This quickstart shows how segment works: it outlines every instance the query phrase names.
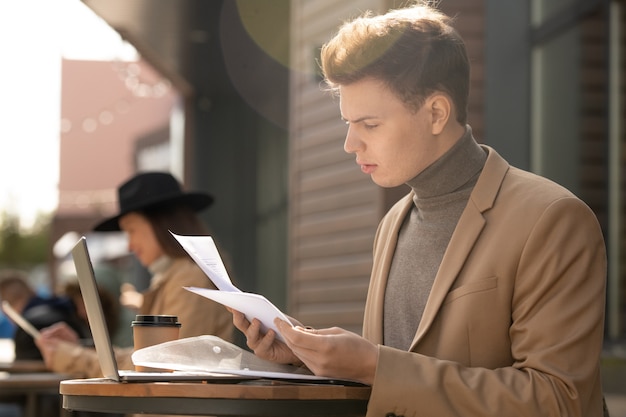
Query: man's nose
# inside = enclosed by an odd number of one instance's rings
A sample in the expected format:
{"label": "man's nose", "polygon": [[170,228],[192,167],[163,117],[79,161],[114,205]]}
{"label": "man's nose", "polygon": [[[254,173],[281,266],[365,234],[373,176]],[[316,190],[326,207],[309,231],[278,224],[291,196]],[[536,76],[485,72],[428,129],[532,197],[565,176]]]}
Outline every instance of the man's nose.
{"label": "man's nose", "polygon": [[348,125],[348,129],[344,142],[344,151],[348,153],[354,153],[358,150],[360,141],[359,141],[357,136],[354,132],[354,131],[350,125]]}

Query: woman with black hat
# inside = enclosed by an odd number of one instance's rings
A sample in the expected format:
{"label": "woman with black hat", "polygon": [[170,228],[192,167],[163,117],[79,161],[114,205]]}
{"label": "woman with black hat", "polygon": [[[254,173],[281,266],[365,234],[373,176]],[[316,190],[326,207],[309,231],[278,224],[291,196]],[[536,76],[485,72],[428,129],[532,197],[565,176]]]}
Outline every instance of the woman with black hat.
{"label": "woman with black hat", "polygon": [[[170,173],[148,172],[137,174],[118,188],[119,213],[99,223],[93,230],[105,232],[122,230],[127,233],[130,250],[152,275],[149,287],[143,294],[137,314],[163,314],[176,315],[181,323],[180,338],[209,334],[231,341],[233,337],[232,315],[221,305],[184,290],[184,286],[215,288],[210,280],[171,235],[170,231],[183,235],[208,235],[208,229],[196,213],[210,206],[214,200],[209,194],[198,192],[184,192],[176,179]],[[38,343],[48,367],[54,371],[76,373],[95,378],[99,372],[97,357],[92,352],[78,346],[65,346],[67,341],[66,332],[53,329],[43,331]],[[116,349],[116,354],[120,367],[133,368],[129,357],[133,349]]]}

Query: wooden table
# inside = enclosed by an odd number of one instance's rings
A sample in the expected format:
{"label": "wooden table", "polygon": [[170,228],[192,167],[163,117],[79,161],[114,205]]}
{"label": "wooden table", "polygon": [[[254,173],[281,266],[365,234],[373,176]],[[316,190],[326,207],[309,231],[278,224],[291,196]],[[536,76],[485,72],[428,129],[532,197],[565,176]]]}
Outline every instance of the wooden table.
{"label": "wooden table", "polygon": [[14,397],[19,397],[24,398],[24,416],[31,417],[36,417],[39,412],[39,400],[41,395],[58,395],[60,381],[69,378],[65,375],[48,372],[25,372],[11,373],[2,371],[0,374],[0,399],[10,399]]}
{"label": "wooden table", "polygon": [[289,416],[306,417],[353,417],[365,415],[371,388],[362,386],[347,386],[324,384],[298,384],[261,380],[236,383],[179,382],[121,383],[103,379],[77,379],[63,381],[60,385],[60,392],[63,396],[63,407],[68,410],[130,414],[135,413],[258,417],[285,417]]}
{"label": "wooden table", "polygon": [[30,373],[39,373],[48,372],[44,362],[41,360],[17,360],[9,362],[0,362],[0,372],[21,373],[27,372]]}

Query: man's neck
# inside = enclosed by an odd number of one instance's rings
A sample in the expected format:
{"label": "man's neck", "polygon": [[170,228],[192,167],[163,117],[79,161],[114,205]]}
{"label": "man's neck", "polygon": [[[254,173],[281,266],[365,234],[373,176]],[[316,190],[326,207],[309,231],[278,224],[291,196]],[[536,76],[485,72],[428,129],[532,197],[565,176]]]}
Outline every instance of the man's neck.
{"label": "man's neck", "polygon": [[462,138],[466,131],[466,126],[455,121],[453,122],[449,122],[445,127],[442,132],[438,135],[441,142],[445,146],[445,150],[442,154],[449,150]]}

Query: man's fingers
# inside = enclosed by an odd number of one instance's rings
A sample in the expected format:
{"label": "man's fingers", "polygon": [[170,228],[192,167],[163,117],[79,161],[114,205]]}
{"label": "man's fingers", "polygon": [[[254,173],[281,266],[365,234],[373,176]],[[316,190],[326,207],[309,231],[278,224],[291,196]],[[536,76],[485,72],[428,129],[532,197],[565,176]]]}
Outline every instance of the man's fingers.
{"label": "man's fingers", "polygon": [[250,324],[243,313],[240,312],[235,310],[232,310],[233,318],[233,324],[240,330],[245,333],[246,333],[247,330]]}
{"label": "man's fingers", "polygon": [[261,340],[262,342],[263,335],[260,330],[261,326],[259,319],[253,319],[252,322],[248,322],[248,326],[244,333],[245,333],[247,341],[247,345],[253,350],[257,350],[259,344]]}
{"label": "man's fingers", "polygon": [[274,331],[270,329],[265,335],[264,337],[260,339],[256,345],[255,350],[256,351],[262,352],[266,352],[270,350],[275,339],[275,335],[276,335]]}

